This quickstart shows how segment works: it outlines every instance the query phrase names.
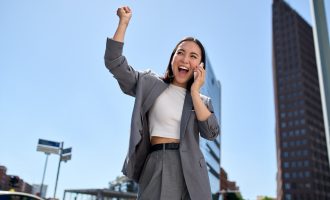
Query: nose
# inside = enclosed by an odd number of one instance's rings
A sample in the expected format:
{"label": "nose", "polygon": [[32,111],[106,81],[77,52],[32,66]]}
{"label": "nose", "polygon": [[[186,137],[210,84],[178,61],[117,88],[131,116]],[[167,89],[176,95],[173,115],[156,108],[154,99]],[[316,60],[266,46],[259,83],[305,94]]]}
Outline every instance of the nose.
{"label": "nose", "polygon": [[186,64],[189,63],[189,57],[188,56],[184,56],[183,58],[183,62]]}

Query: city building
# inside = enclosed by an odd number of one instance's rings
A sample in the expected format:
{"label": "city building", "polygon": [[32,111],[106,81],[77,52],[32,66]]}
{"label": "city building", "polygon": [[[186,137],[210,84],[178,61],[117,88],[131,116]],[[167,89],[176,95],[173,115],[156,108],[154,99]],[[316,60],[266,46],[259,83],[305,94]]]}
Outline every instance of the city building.
{"label": "city building", "polygon": [[235,191],[235,192],[239,191],[239,187],[237,186],[235,181],[232,181],[228,180],[228,175],[226,171],[221,167],[220,185],[221,185],[220,190],[221,191]]}
{"label": "city building", "polygon": [[127,192],[138,193],[138,187],[137,183],[132,180],[129,179],[125,176],[120,176],[116,178],[116,180],[110,182],[109,185],[109,189],[112,190],[122,192],[120,191]]}
{"label": "city building", "polygon": [[48,185],[43,184],[42,191],[40,191],[41,189],[41,185],[39,184],[33,184],[32,187],[32,194],[42,197],[42,198],[46,198]]}
{"label": "city building", "polygon": [[14,190],[18,192],[32,193],[32,186],[26,182],[18,176],[14,175],[8,175],[7,172],[7,168],[4,166],[0,166],[0,190],[8,191],[10,190]]}
{"label": "city building", "polygon": [[232,181],[228,180],[228,175],[226,171],[221,167],[220,178],[220,188],[221,200],[239,199],[243,199],[238,186],[237,186],[235,181]]}
{"label": "city building", "polygon": [[138,188],[137,183],[129,179],[125,176],[119,176],[114,180],[110,182],[109,183],[109,188],[99,189],[75,189],[65,190],[64,193],[63,200],[82,200],[86,199],[99,200],[105,199],[112,200],[135,200],[137,197]]}
{"label": "city building", "polygon": [[228,180],[228,175],[226,171],[221,167],[220,178],[220,187],[221,185],[220,192],[221,196],[220,197],[221,200],[243,200],[243,198],[241,194],[238,186],[237,186],[235,181],[232,181]]}
{"label": "city building", "polygon": [[7,173],[7,168],[4,166],[0,166],[0,190],[4,190],[6,191],[10,189],[9,187],[9,183]]}
{"label": "city building", "polygon": [[330,171],[327,150],[323,116],[318,75],[316,62],[312,27],[293,9],[283,0],[273,0],[272,11],[272,21],[273,33],[272,37],[273,49],[273,73],[276,120],[277,175],[277,198],[280,200],[313,199],[330,199]]}
{"label": "city building", "polygon": [[324,0],[311,0],[311,6],[312,16],[315,26],[314,24],[313,32],[315,48],[316,58],[318,70],[321,98],[323,111],[324,123],[327,142],[329,161],[330,159],[330,100],[330,56],[329,35],[327,25],[326,14]]}
{"label": "city building", "polygon": [[[221,141],[221,134],[213,141],[209,141],[201,138],[200,143],[200,147],[203,153],[208,168],[209,180],[210,178],[211,191],[214,198],[219,195],[220,187],[220,169],[221,159],[220,155],[221,145],[220,147]],[[202,88],[201,93],[211,98],[212,103],[214,110],[216,116],[219,124],[221,127],[221,88],[220,81],[216,77],[211,64],[208,58],[206,60],[206,79],[203,87]]]}

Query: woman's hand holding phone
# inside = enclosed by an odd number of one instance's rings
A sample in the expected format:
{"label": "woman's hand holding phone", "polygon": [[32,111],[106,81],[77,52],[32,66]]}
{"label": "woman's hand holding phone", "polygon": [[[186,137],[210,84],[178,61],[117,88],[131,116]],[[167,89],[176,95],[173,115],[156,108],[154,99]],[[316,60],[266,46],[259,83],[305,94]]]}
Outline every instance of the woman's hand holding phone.
{"label": "woman's hand holding phone", "polygon": [[204,63],[202,62],[195,68],[194,73],[194,82],[191,87],[191,92],[198,92],[198,94],[200,89],[203,85],[205,80],[205,76]]}

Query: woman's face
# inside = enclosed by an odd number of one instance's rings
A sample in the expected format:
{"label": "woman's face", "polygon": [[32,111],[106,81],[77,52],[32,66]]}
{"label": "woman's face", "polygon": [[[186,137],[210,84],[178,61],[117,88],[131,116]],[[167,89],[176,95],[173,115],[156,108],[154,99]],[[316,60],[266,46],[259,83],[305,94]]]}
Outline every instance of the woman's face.
{"label": "woman's face", "polygon": [[171,62],[174,79],[172,83],[175,85],[186,88],[188,82],[193,76],[194,71],[201,61],[201,50],[200,48],[195,42],[191,41],[185,41],[180,44],[175,52]]}

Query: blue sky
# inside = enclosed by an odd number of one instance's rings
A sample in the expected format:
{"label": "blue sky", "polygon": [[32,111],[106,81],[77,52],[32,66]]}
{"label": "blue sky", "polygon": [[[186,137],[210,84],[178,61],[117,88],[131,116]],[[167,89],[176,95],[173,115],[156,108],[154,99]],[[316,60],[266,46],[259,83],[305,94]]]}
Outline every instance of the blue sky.
{"label": "blue sky", "polygon": [[[35,150],[39,138],[56,141],[64,141],[64,146],[73,148],[72,160],[66,163],[62,163],[57,193],[57,197],[62,197],[63,189],[92,188],[104,188],[119,175],[128,145],[130,117],[134,99],[121,93],[115,80],[105,67],[103,59],[106,37],[112,37],[118,22],[116,10],[119,6],[128,5],[133,9],[133,16],[126,36],[124,53],[132,66],[139,70],[150,68],[160,74],[164,73],[171,52],[177,42],[185,36],[195,36],[203,42],[215,73],[222,85],[222,165],[228,173],[230,180],[236,181],[244,197],[250,199],[255,199],[257,195],[276,196],[275,119],[273,93],[271,49],[271,0],[225,0],[213,1],[207,0],[195,2],[185,0],[149,1],[145,0],[125,1],[103,0],[92,1],[82,0],[71,0],[43,1],[39,0],[23,1],[0,1],[0,25],[1,29],[0,46],[0,163],[8,168],[8,174],[18,175],[28,183],[40,184],[46,155]],[[48,196],[53,196],[58,160],[58,156],[50,155],[45,180],[48,185]],[[309,0],[287,0],[307,21],[311,22]],[[325,2],[327,11],[330,7],[329,2]]]}

